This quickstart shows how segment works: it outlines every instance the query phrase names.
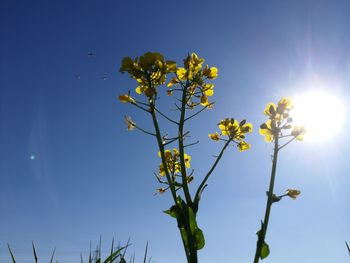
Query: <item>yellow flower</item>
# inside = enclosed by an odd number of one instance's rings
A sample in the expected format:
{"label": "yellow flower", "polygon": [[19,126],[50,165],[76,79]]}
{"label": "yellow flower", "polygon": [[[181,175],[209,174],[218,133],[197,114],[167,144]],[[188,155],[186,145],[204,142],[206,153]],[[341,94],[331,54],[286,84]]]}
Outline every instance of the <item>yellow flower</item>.
{"label": "yellow flower", "polygon": [[189,168],[190,168],[190,164],[191,158],[189,155],[185,154],[184,153],[184,158],[186,167]]}
{"label": "yellow flower", "polygon": [[222,135],[228,136],[237,140],[242,141],[245,137],[245,133],[252,132],[252,124],[250,123],[246,123],[246,120],[242,120],[239,124],[237,120],[236,120],[232,118],[227,118],[223,120],[218,124],[220,130],[221,130]]}
{"label": "yellow flower", "polygon": [[274,138],[274,135],[271,128],[271,120],[270,118],[267,122],[261,125],[260,126],[259,133],[263,136],[265,137],[265,141],[267,142],[271,142]]}
{"label": "yellow flower", "polygon": [[301,191],[294,189],[287,189],[286,191],[286,195],[295,200],[298,196],[299,194],[300,196]]}
{"label": "yellow flower", "polygon": [[202,106],[207,106],[209,103],[208,99],[206,95],[202,95],[201,98],[201,100],[200,101]]}
{"label": "yellow flower", "polygon": [[173,77],[167,85],[168,88],[169,86],[169,88],[174,85],[179,83],[178,79],[175,77],[174,78]]}
{"label": "yellow flower", "polygon": [[204,84],[203,87],[203,92],[204,92],[206,96],[213,96],[214,92],[213,90],[214,86],[213,84]]}
{"label": "yellow flower", "polygon": [[305,132],[305,128],[302,126],[294,126],[291,132],[291,135],[294,136],[295,136],[298,141],[302,141],[304,140]]}
{"label": "yellow flower", "polygon": [[237,145],[238,148],[240,152],[242,152],[251,148],[251,145],[247,143],[244,141],[240,141]]}
{"label": "yellow flower", "polygon": [[202,68],[202,64],[203,64],[204,60],[203,58],[199,58],[195,53],[190,54],[192,55],[187,56],[187,57],[184,61],[184,65],[186,69],[188,69],[194,73],[196,73]]}
{"label": "yellow flower", "polygon": [[136,93],[141,94],[149,87],[146,86],[139,86],[135,89]]}
{"label": "yellow flower", "polygon": [[184,68],[177,68],[177,69],[176,73],[179,79],[182,80],[186,80],[186,76],[187,70]]}
{"label": "yellow flower", "polygon": [[124,103],[135,103],[135,99],[134,99],[130,96],[128,94],[124,94],[119,96],[119,100]]}
{"label": "yellow flower", "polygon": [[166,61],[166,73],[175,72],[176,72],[177,67],[176,62],[172,61]]}
{"label": "yellow flower", "polygon": [[133,60],[129,57],[127,57],[122,60],[122,64],[120,69],[121,73],[128,72],[132,78],[136,79],[138,86],[135,91],[139,94],[143,94],[151,99],[157,93],[156,88],[161,85],[165,83],[166,79],[166,74],[176,71],[177,67],[175,62],[170,60],[166,61],[165,60],[162,54],[154,52],[148,52],[137,58]]}
{"label": "yellow flower", "polygon": [[293,108],[293,104],[291,99],[286,97],[283,97],[278,103],[278,112],[282,113],[286,110],[291,110]]}
{"label": "yellow flower", "polygon": [[246,123],[245,119],[244,122],[243,120],[240,124],[240,129],[242,133],[252,132],[253,127],[251,123]]}
{"label": "yellow flower", "polygon": [[225,118],[224,120],[220,121],[219,125],[218,123],[219,128],[221,131],[222,135],[230,136],[232,132],[238,131],[239,127],[238,121],[232,118]]}
{"label": "yellow flower", "polygon": [[165,174],[165,172],[163,164],[161,163],[159,166],[159,174],[160,176],[164,176]]}
{"label": "yellow flower", "polygon": [[[172,151],[168,149],[167,148],[164,152],[166,165],[169,172],[169,173],[173,175],[181,172],[180,153],[178,149],[174,148]],[[191,158],[188,154],[184,154],[185,166],[190,169],[190,164]],[[159,173],[160,177],[165,175],[165,170],[162,162],[159,166]],[[161,152],[159,151],[157,156],[161,157]]]}
{"label": "yellow flower", "polygon": [[219,141],[220,140],[220,136],[219,133],[215,132],[216,133],[210,134],[208,136],[209,138],[215,141]]}
{"label": "yellow flower", "polygon": [[275,104],[271,102],[269,103],[268,103],[264,110],[264,114],[267,116],[274,117],[276,113],[276,108],[277,108]]}
{"label": "yellow flower", "polygon": [[218,69],[215,67],[213,67],[209,68],[207,64],[206,67],[203,69],[202,74],[207,77],[209,78],[207,79],[213,79],[217,78],[218,74]]}

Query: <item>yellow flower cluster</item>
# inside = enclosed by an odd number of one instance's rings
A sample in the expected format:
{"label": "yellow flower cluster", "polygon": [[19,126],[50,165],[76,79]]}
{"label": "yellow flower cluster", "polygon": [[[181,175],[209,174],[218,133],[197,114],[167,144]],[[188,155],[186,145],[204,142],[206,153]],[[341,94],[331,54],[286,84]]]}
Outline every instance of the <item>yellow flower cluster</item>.
{"label": "yellow flower cluster", "polygon": [[250,144],[244,141],[245,137],[245,134],[248,133],[252,132],[252,125],[251,123],[247,123],[245,119],[240,122],[232,118],[224,118],[226,119],[220,121],[218,125],[218,126],[221,131],[221,133],[216,132],[208,135],[211,140],[217,141],[221,140],[228,141],[225,139],[221,139],[221,136],[226,136],[228,137],[236,143],[238,148],[240,152],[247,150],[251,148]]}
{"label": "yellow flower cluster", "polygon": [[[215,67],[210,67],[207,65],[203,68],[204,59],[199,57],[194,53],[190,54],[184,60],[184,67],[177,68],[176,73],[177,77],[171,79],[167,86],[171,89],[172,86],[178,84],[183,81],[188,85],[187,94],[187,105],[192,108],[200,104],[203,106],[212,106],[207,97],[213,96],[214,92],[214,85],[211,83],[206,83],[205,80],[210,79],[208,80],[216,79],[218,75],[218,69]],[[167,93],[170,95],[171,91]]]}
{"label": "yellow flower cluster", "polygon": [[298,140],[303,140],[305,131],[303,127],[292,126],[292,120],[289,113],[293,106],[292,100],[289,98],[282,98],[277,104],[273,103],[268,103],[264,110],[264,114],[270,118],[266,122],[260,125],[259,133],[265,137],[265,141],[269,142],[273,141],[276,137],[282,136],[282,130],[291,130],[290,135],[294,136]]}
{"label": "yellow flower cluster", "polygon": [[[165,83],[166,79],[166,74],[172,72],[176,72],[176,63],[173,61],[165,61],[164,57],[159,53],[148,52],[138,58],[137,57],[133,60],[129,57],[125,57],[122,61],[120,72],[124,73],[125,72],[129,73],[132,78],[136,79],[138,86],[135,91],[139,94],[143,94],[149,98],[153,98],[156,93],[156,87]],[[125,101],[121,100],[124,102],[128,102],[130,101]]]}
{"label": "yellow flower cluster", "polygon": [[[173,175],[177,174],[181,172],[180,153],[178,149],[174,148],[172,151],[168,149],[164,151],[165,156],[165,160],[167,167],[168,171]],[[190,168],[190,164],[191,158],[189,155],[185,154],[184,155],[185,164],[186,168]],[[165,170],[162,162],[159,166],[159,173],[160,177],[165,175]],[[162,153],[158,152],[158,156],[160,157]]]}

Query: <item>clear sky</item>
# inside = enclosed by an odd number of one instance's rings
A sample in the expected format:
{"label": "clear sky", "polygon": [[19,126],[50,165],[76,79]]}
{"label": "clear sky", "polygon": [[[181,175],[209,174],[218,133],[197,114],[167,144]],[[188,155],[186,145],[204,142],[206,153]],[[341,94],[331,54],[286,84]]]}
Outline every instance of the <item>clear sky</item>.
{"label": "clear sky", "polygon": [[[200,263],[227,262],[252,262],[256,244],[256,233],[264,213],[271,161],[271,148],[258,133],[258,127],[265,119],[262,113],[265,104],[285,96],[293,96],[319,86],[350,104],[350,1],[204,1],[123,1],[119,0],[89,1],[28,1],[2,0],[0,11],[0,228],[0,262],[10,262],[5,243],[9,242],[20,262],[31,262],[31,240],[35,241],[43,261],[48,259],[51,251],[56,245],[58,261],[69,263],[78,262],[80,252],[87,253],[90,240],[96,245],[101,234],[105,251],[109,249],[111,238],[125,242],[130,236],[133,244],[131,249],[140,261],[146,242],[150,242],[150,252],[154,263],[173,263],[186,262],[175,221],[161,212],[171,206],[170,194],[153,196],[158,184],[153,175],[159,163],[155,141],[137,132],[128,133],[122,119],[126,113],[145,127],[151,128],[148,116],[116,100],[118,95],[134,89],[135,84],[129,77],[118,72],[123,56],[138,56],[148,51],[157,51],[180,63],[188,52],[196,52],[210,64],[219,68],[219,77],[215,82],[215,108],[201,115],[190,124],[193,140],[200,140],[200,144],[188,149],[197,178],[202,177],[220,147],[208,139],[206,134],[216,131],[218,121],[225,117],[246,118],[254,124],[254,133],[247,137],[253,148],[243,154],[232,148],[227,152],[204,192],[197,222],[206,236],[206,247],[199,253]],[[336,137],[321,143],[293,143],[282,151],[277,173],[276,192],[283,193],[286,188],[298,188],[303,192],[298,200],[285,199],[273,206],[267,239],[272,251],[266,262],[275,263],[324,263],[349,261],[344,241],[350,241],[350,163],[349,121],[346,121],[341,133]],[[172,108],[173,102],[163,95],[163,107],[167,110]],[[338,125],[330,119],[324,119],[324,125]],[[90,51],[95,54],[90,57],[86,54]],[[195,179],[193,187],[200,181]]]}

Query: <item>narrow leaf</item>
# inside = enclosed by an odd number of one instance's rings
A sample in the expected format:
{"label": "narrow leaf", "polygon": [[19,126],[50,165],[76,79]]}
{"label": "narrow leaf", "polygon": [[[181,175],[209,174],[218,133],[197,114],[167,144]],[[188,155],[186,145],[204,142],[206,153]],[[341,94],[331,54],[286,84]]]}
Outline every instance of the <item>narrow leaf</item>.
{"label": "narrow leaf", "polygon": [[126,248],[126,246],[125,246],[123,247],[122,247],[113,252],[110,256],[105,259],[103,263],[109,263],[114,262],[115,259],[120,255],[122,250]]}
{"label": "narrow leaf", "polygon": [[146,263],[147,254],[148,250],[148,242],[147,242],[145,251],[144,258],[143,262]]}
{"label": "narrow leaf", "polygon": [[38,263],[38,259],[35,247],[34,243],[32,240],[32,245],[34,257],[36,263]]}
{"label": "narrow leaf", "polygon": [[10,256],[11,254],[12,263],[16,263],[15,259],[9,244],[7,244],[9,250]]}
{"label": "narrow leaf", "polygon": [[54,262],[53,261],[54,256],[55,252],[55,249],[57,248],[54,248],[51,258],[50,263]]}

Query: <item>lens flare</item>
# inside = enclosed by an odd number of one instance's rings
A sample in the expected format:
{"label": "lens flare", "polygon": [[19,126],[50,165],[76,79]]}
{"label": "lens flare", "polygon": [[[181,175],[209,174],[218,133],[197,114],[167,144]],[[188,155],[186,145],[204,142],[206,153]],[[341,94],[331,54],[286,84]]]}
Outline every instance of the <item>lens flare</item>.
{"label": "lens flare", "polygon": [[345,107],[342,103],[341,100],[331,94],[328,94],[322,91],[313,91],[300,95],[294,97],[294,108],[292,111],[293,123],[297,125],[303,125],[306,129],[305,140],[318,142],[330,139],[337,135],[341,130],[343,126],[345,118]]}

